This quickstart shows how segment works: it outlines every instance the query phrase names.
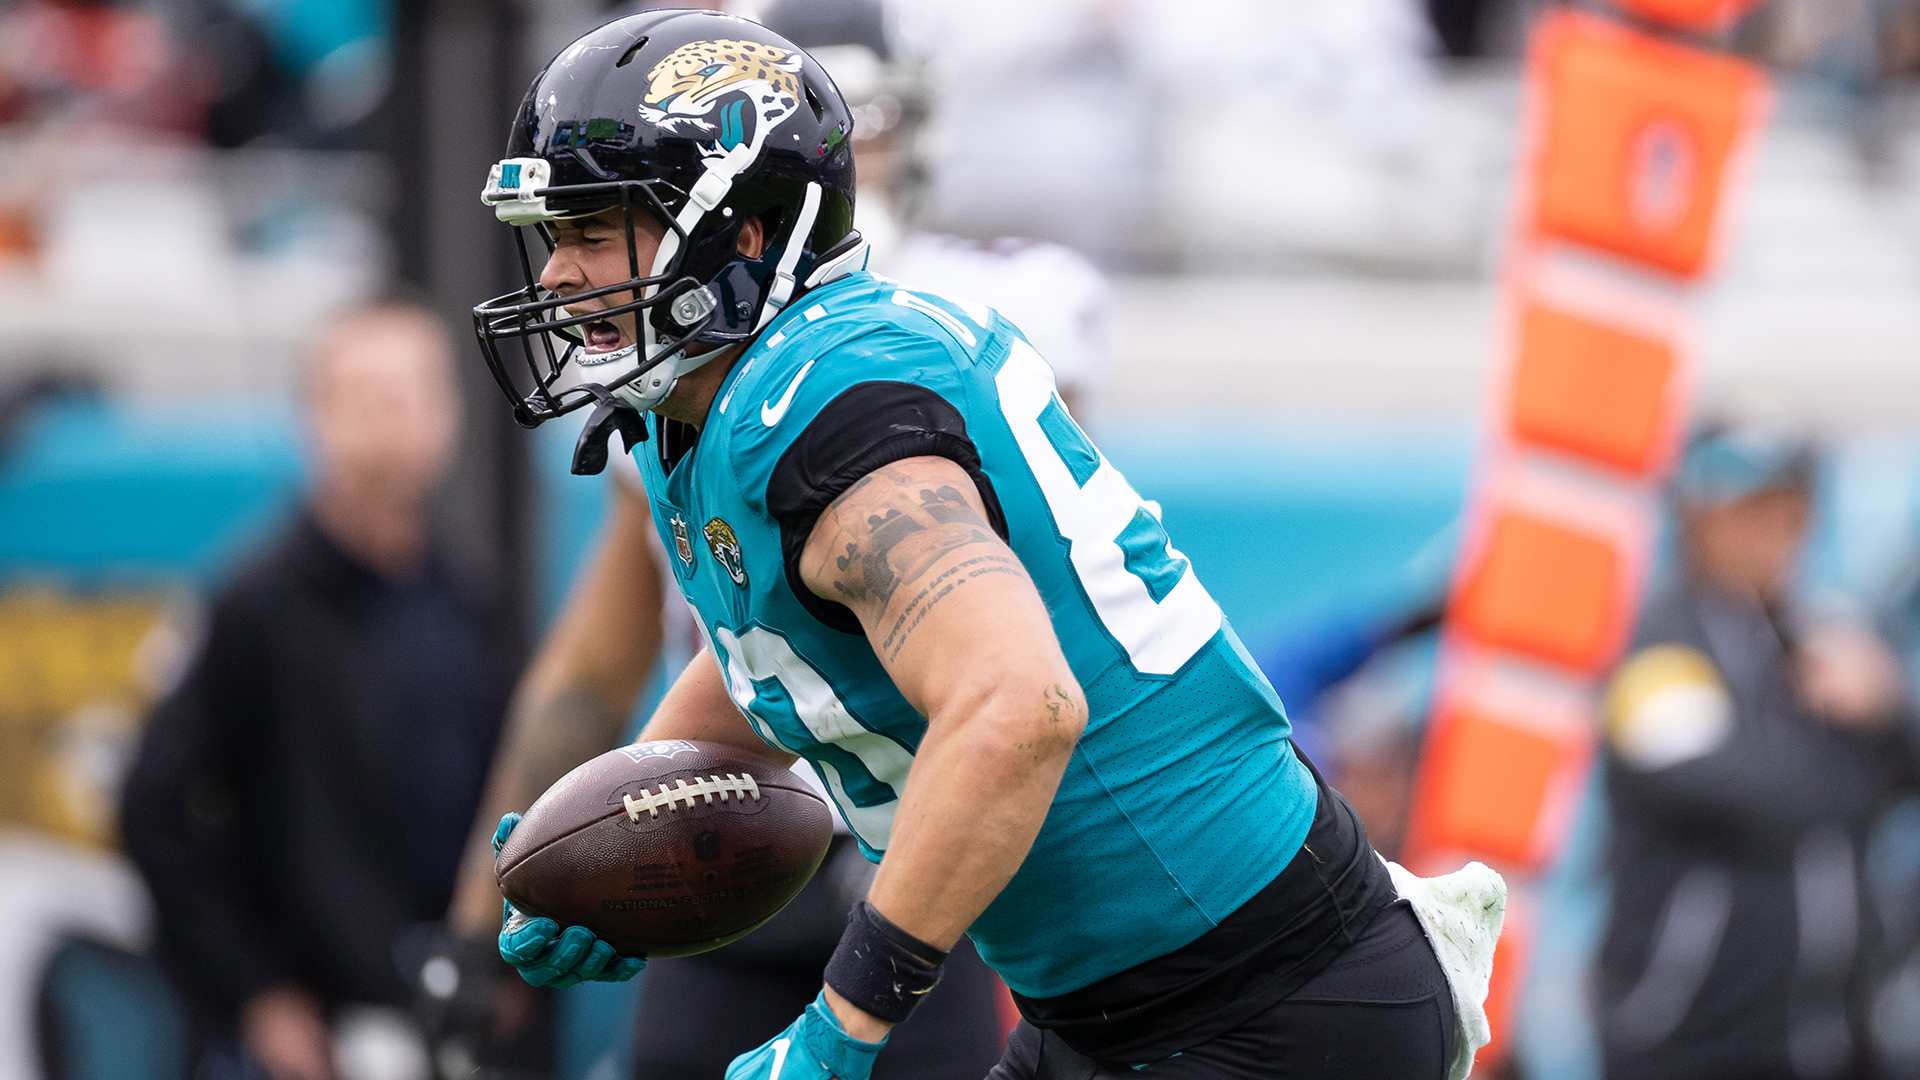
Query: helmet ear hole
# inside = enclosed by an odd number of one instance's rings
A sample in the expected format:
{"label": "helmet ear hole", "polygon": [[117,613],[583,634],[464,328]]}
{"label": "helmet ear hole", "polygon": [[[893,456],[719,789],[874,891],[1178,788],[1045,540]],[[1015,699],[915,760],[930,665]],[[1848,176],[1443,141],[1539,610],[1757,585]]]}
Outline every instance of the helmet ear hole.
{"label": "helmet ear hole", "polygon": [[642,35],[628,47],[616,62],[615,67],[624,67],[631,63],[640,50],[645,47],[649,40],[649,35]]}

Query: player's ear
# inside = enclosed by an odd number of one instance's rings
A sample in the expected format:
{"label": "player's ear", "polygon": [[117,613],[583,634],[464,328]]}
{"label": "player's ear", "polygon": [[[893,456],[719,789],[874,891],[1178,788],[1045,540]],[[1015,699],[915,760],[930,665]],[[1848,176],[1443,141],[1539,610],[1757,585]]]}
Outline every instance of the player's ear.
{"label": "player's ear", "polygon": [[739,254],[751,259],[757,259],[764,253],[766,245],[764,224],[762,217],[753,217],[743,223],[738,234],[736,248]]}

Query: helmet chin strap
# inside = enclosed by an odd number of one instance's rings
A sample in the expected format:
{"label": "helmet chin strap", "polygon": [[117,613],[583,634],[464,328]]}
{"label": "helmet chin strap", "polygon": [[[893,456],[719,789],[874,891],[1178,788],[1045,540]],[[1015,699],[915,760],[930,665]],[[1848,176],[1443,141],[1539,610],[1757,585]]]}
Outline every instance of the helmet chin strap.
{"label": "helmet chin strap", "polygon": [[[754,157],[752,146],[744,143],[713,162],[693,188],[676,221],[681,229],[668,232],[659,243],[649,276],[661,277],[679,250],[681,230],[691,236],[707,214],[717,207],[729,192],[734,178]],[[822,201],[822,186],[809,182],[801,208],[787,232],[769,291],[754,329],[756,333],[765,328],[793,298],[796,282],[794,271],[816,221]],[[615,396],[643,413],[658,407],[671,394],[680,377],[704,365],[725,350],[720,347],[694,356],[683,351],[659,361],[642,375],[614,391]],[[656,343],[649,307],[638,311],[638,332],[650,360],[666,346]],[[642,297],[651,297],[660,286],[650,286]]]}
{"label": "helmet chin strap", "polygon": [[770,288],[755,326],[756,333],[765,328],[791,300],[796,282],[793,273],[805,243],[805,239],[812,231],[822,199],[820,184],[809,182],[802,207],[790,230]]}
{"label": "helmet chin strap", "polygon": [[[662,276],[679,251],[682,233],[691,237],[706,215],[724,201],[737,175],[751,164],[758,150],[754,143],[743,142],[721,157],[713,158],[688,194],[687,201],[675,219],[677,228],[666,233],[659,243],[649,274],[652,278]],[[614,395],[640,412],[652,411],[670,395],[680,376],[701,366],[720,350],[693,356],[684,353],[658,361],[641,376],[613,391]],[[666,345],[657,341],[649,307],[637,312],[637,342],[649,361],[657,358]],[[661,286],[649,286],[642,294],[642,299],[651,298]]]}

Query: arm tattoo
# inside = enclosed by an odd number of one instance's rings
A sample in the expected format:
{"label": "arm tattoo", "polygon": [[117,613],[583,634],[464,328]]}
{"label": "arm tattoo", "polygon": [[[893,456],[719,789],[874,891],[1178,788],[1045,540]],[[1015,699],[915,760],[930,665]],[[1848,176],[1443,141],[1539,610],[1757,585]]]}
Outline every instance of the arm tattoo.
{"label": "arm tattoo", "polygon": [[954,523],[985,524],[967,503],[961,492],[949,485],[943,485],[936,490],[922,489],[919,494],[923,510],[937,522],[944,524]]}
{"label": "arm tattoo", "polygon": [[[833,583],[843,600],[859,602],[875,599],[884,610],[903,580],[914,575],[913,563],[923,568],[953,549],[966,544],[989,541],[986,522],[968,504],[963,493],[948,484],[936,489],[921,489],[919,509],[935,526],[971,525],[965,536],[936,538],[931,549],[915,551],[910,559],[902,559],[896,549],[911,538],[929,531],[927,525],[894,507],[866,518],[867,543],[848,542],[835,562],[843,577]],[[854,485],[842,498],[857,492],[877,474],[870,474]],[[844,580],[857,562],[861,570],[858,584]]]}
{"label": "arm tattoo", "polygon": [[949,568],[929,583],[902,610],[880,647],[888,651],[888,662],[896,660],[906,641],[931,609],[961,585],[988,574],[1001,573],[1023,576],[1015,560],[1009,557],[988,555],[964,561]]}
{"label": "arm tattoo", "polygon": [[893,550],[911,535],[927,531],[922,525],[895,509],[888,509],[884,515],[870,515],[867,521],[870,539],[870,546],[863,560],[863,586],[866,592],[877,598],[883,607],[888,603],[898,585],[898,578],[890,560]]}
{"label": "arm tattoo", "polygon": [[1074,700],[1064,687],[1056,683],[1047,688],[1043,693],[1043,703],[1049,714],[1052,721],[1057,722],[1069,716],[1076,707]]}
{"label": "arm tattoo", "polygon": [[[982,555],[949,568],[922,586],[923,576],[952,553],[971,545],[995,545],[998,539],[962,487],[937,482],[932,485],[891,467],[866,475],[838,498],[832,510],[840,552],[831,556],[836,574],[829,575],[837,600],[867,609],[874,619],[888,611],[897,593],[916,585],[912,600],[896,615],[881,650],[894,656],[928,610],[961,584],[984,573],[1009,573],[1024,576],[1016,560],[1005,555]],[[865,489],[868,494],[860,499],[851,498]],[[877,480],[884,486],[868,490]]]}

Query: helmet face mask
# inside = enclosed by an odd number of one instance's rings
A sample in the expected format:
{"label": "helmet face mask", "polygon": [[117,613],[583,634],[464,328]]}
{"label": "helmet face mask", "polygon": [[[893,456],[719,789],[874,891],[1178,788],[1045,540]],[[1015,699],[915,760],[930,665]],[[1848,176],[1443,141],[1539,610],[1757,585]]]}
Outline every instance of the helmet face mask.
{"label": "helmet face mask", "polygon": [[[662,341],[657,333],[646,365],[640,358],[642,336],[653,328],[641,313],[694,290],[699,283],[673,272],[647,276],[637,265],[643,240],[636,227],[634,202],[660,202],[647,182],[630,182],[621,193],[629,274],[627,279],[562,296],[541,286],[535,252],[548,259],[556,248],[553,232],[546,220],[532,225],[542,244],[531,248],[526,239],[527,225],[515,225],[516,248],[525,283],[523,288],[475,307],[475,331],[495,380],[513,404],[515,420],[529,428],[598,400],[604,401],[672,354],[681,355],[713,321],[710,315]],[[624,315],[635,315],[634,338],[623,348],[596,358],[588,358],[582,326],[615,319]],[[623,303],[575,314],[569,308],[606,296],[623,296]],[[570,367],[581,380],[567,386]],[[607,208],[598,208],[575,217],[591,216]]]}
{"label": "helmet face mask", "polygon": [[[596,401],[646,411],[663,402],[679,378],[719,350],[689,354],[694,345],[724,346],[750,339],[805,288],[861,265],[865,247],[851,227],[853,188],[850,114],[826,73],[801,50],[757,24],[710,12],[671,10],[632,15],[594,30],[563,50],[536,79],[518,113],[504,160],[493,166],[481,199],[515,230],[524,286],[474,308],[476,334],[495,380],[513,403],[515,420],[530,427]],[[552,223],[615,211],[625,227],[628,278],[562,296],[542,287],[533,255],[554,250]],[[633,315],[633,340],[621,348],[596,354],[583,347],[585,324]],[[748,220],[759,220],[766,241],[753,257],[739,252],[738,236]],[[641,265],[650,238],[639,233],[644,214],[660,226],[651,265]],[[576,314],[569,308],[606,296],[619,299],[608,307]],[[540,247],[526,243],[529,226],[541,237]]]}

